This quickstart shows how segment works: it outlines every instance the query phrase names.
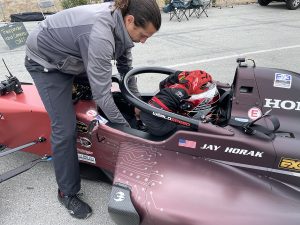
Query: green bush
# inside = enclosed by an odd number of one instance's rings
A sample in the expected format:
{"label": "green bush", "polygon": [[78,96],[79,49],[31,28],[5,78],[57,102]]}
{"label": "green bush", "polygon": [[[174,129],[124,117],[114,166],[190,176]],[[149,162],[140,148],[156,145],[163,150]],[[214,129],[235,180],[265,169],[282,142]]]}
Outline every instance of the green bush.
{"label": "green bush", "polygon": [[88,0],[61,0],[61,4],[64,10],[65,9],[70,8],[81,5],[86,5],[88,2]]}

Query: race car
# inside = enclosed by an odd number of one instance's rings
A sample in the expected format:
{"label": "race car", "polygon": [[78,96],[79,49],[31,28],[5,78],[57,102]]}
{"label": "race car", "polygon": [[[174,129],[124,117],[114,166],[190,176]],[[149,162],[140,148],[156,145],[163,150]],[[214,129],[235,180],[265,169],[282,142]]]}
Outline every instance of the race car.
{"label": "race car", "polygon": [[[245,225],[264,224],[298,224],[300,219],[300,162],[299,119],[300,103],[298,95],[300,87],[300,74],[281,69],[257,67],[254,60],[239,59],[232,85],[225,85],[215,81],[219,95],[218,101],[212,112],[203,117],[183,116],[150,106],[146,103],[152,96],[143,95],[141,99],[134,96],[128,88],[128,80],[135,75],[157,74],[171,75],[176,71],[172,69],[159,67],[143,67],[134,69],[127,73],[121,84],[121,92],[114,93],[115,102],[128,121],[132,124],[132,128],[117,126],[109,122],[103,113],[95,104],[87,81],[77,81],[74,85],[74,104],[77,115],[77,149],[80,162],[99,168],[112,179],[112,189],[108,209],[112,219],[118,224],[127,225],[178,225],[219,224],[228,225],[241,224]],[[0,157],[21,150],[27,151],[42,156],[39,160],[32,162],[1,175],[1,182],[25,171],[38,162],[50,159],[51,155],[49,139],[50,131],[49,119],[34,85],[19,82],[12,74],[6,81],[1,82],[0,113]],[[134,106],[157,117],[179,124],[180,128],[165,136],[156,136],[134,128]]]}

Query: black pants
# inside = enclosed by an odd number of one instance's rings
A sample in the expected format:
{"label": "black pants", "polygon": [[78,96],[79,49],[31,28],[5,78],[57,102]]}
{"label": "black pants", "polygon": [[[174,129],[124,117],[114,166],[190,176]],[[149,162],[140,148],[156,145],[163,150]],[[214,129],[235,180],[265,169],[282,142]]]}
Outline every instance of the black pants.
{"label": "black pants", "polygon": [[72,100],[72,88],[74,76],[62,73],[57,70],[52,70],[45,72],[42,66],[31,60],[26,57],[25,62],[25,66],[33,79],[42,100],[51,120],[51,126],[52,130],[51,135],[51,144],[53,155],[53,161],[58,188],[66,195],[72,195],[77,193],[80,189],[80,175],[76,144],[76,116]]}

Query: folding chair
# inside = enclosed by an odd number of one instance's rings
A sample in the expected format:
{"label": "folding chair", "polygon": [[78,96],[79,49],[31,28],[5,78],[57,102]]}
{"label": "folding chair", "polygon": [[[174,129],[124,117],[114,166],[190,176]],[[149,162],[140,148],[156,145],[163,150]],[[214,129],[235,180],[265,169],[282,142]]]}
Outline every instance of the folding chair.
{"label": "folding chair", "polygon": [[202,5],[201,0],[191,0],[189,8],[189,17],[191,17],[194,13],[198,19],[199,18],[201,14],[200,11],[201,13],[201,7]]}
{"label": "folding chair", "polygon": [[170,5],[171,12],[170,10],[169,14],[170,12],[170,20],[171,20],[175,17],[180,22],[185,15],[185,17],[188,21],[189,20],[187,15],[186,14],[186,13],[190,6],[191,0],[186,1],[182,0],[171,0]]}
{"label": "folding chair", "polygon": [[200,5],[201,11],[201,12],[200,11],[199,18],[202,14],[203,13],[205,13],[206,17],[208,17],[207,10],[211,5],[212,4],[212,0],[200,0],[201,6]]}
{"label": "folding chair", "polygon": [[58,11],[55,5],[53,0],[37,0],[37,3],[40,10],[45,20],[46,17],[43,11],[43,9],[45,9],[54,8],[56,13]]}

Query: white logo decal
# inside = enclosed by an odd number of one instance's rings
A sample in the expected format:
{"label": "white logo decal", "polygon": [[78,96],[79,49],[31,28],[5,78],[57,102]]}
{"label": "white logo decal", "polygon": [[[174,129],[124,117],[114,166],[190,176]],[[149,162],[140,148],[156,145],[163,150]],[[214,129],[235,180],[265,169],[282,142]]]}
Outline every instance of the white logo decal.
{"label": "white logo decal", "polygon": [[205,144],[201,147],[199,148],[202,149],[207,150],[207,149],[212,151],[216,151],[222,146],[212,145]]}
{"label": "white logo decal", "polygon": [[166,116],[162,114],[154,112],[151,113],[154,115],[154,116],[168,120],[171,120],[171,117]]}
{"label": "white logo decal", "polygon": [[244,149],[234,148],[230,147],[226,147],[226,148],[224,152],[233,154],[237,154],[242,155],[249,156],[262,158],[262,156],[264,152],[255,151],[251,150],[251,151]]}
{"label": "white logo decal", "polygon": [[87,148],[91,148],[92,144],[90,140],[88,138],[84,137],[79,137],[77,140],[77,142],[81,144],[81,146]]}
{"label": "white logo decal", "polygon": [[125,199],[125,195],[124,192],[119,191],[119,192],[116,193],[114,199],[116,202],[120,202],[124,200]]}
{"label": "white logo decal", "polygon": [[261,117],[262,115],[262,113],[260,109],[256,107],[252,107],[254,108],[249,109],[248,113],[248,117],[253,120],[254,120]]}
{"label": "white logo decal", "polygon": [[91,117],[95,117],[97,114],[98,113],[94,110],[89,110],[89,112],[88,110],[86,114]]}
{"label": "white logo decal", "polygon": [[95,157],[90,156],[78,153],[78,160],[84,161],[87,162],[94,164],[96,164],[96,162]]}
{"label": "white logo decal", "polygon": [[246,118],[234,118],[234,120],[241,122],[248,122],[250,121]]}
{"label": "white logo decal", "polygon": [[287,110],[293,110],[300,111],[300,102],[296,102],[288,100],[271,99],[267,99],[266,97],[264,107],[269,108],[275,108],[279,109],[281,108]]}

